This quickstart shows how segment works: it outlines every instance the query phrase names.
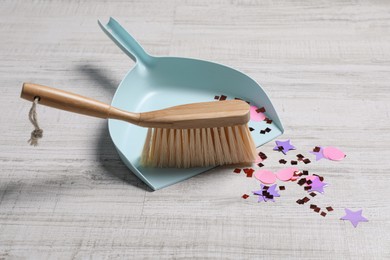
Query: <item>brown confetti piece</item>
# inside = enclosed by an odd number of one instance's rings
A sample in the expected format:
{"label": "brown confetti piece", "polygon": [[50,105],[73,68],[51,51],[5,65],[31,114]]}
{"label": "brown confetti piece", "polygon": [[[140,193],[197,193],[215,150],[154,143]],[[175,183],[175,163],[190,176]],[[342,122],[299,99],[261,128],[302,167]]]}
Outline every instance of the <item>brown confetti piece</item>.
{"label": "brown confetti piece", "polygon": [[317,207],[313,210],[318,213],[321,211],[321,208]]}
{"label": "brown confetti piece", "polygon": [[302,186],[302,185],[306,183],[306,179],[304,178],[300,179],[297,183],[298,184]]}
{"label": "brown confetti piece", "polygon": [[317,208],[318,207],[314,204],[310,204],[310,208],[313,209]]}
{"label": "brown confetti piece", "polygon": [[303,170],[302,173],[302,175],[308,175],[308,171],[307,170]]}
{"label": "brown confetti piece", "polygon": [[219,96],[215,96],[214,98],[215,100],[219,100],[220,97]]}
{"label": "brown confetti piece", "polygon": [[244,199],[246,199],[250,196],[247,194],[243,194],[242,197]]}
{"label": "brown confetti piece", "polygon": [[307,191],[311,189],[313,187],[309,186],[305,186],[304,189],[305,190]]}
{"label": "brown confetti piece", "polygon": [[324,217],[328,214],[327,213],[323,211],[319,214]]}
{"label": "brown confetti piece", "polygon": [[260,167],[263,167],[265,165],[261,163],[256,164]]}
{"label": "brown confetti piece", "polygon": [[236,98],[233,99],[238,100],[243,100],[240,98],[234,97]]}
{"label": "brown confetti piece", "polygon": [[306,203],[311,200],[307,197],[304,197],[303,200],[304,203]]}
{"label": "brown confetti piece", "polygon": [[265,130],[267,133],[271,132],[271,129],[267,127]]}
{"label": "brown confetti piece", "polygon": [[313,152],[318,152],[322,149],[320,147],[316,146],[313,150]]}
{"label": "brown confetti piece", "polygon": [[259,152],[258,154],[260,158],[264,160],[268,158],[267,157],[263,152]]}
{"label": "brown confetti piece", "polygon": [[308,194],[311,196],[314,197],[316,196],[316,193],[314,192],[312,192]]}
{"label": "brown confetti piece", "polygon": [[279,190],[285,190],[286,189],[285,186],[279,186]]}
{"label": "brown confetti piece", "polygon": [[262,107],[255,110],[257,111],[255,112],[259,113],[262,112],[260,113],[265,113],[266,111],[264,107]]}
{"label": "brown confetti piece", "polygon": [[223,95],[221,95],[219,100],[222,101],[227,99],[227,96]]}
{"label": "brown confetti piece", "polygon": [[240,173],[241,171],[241,169],[237,168],[235,170],[234,168],[234,173]]}
{"label": "brown confetti piece", "polygon": [[286,160],[282,159],[278,161],[280,162],[278,163],[282,164],[286,164],[288,162]]}
{"label": "brown confetti piece", "polygon": [[298,204],[304,204],[302,200],[300,199],[299,199],[295,202]]}
{"label": "brown confetti piece", "polygon": [[263,186],[263,190],[265,191],[269,189],[269,186]]}
{"label": "brown confetti piece", "polygon": [[297,161],[293,160],[291,160],[291,165],[297,165]]}
{"label": "brown confetti piece", "polygon": [[313,175],[318,177],[320,181],[323,181],[325,179],[323,177],[316,174],[313,174]]}
{"label": "brown confetti piece", "polygon": [[261,129],[260,134],[265,134],[266,133],[263,129],[262,131]]}
{"label": "brown confetti piece", "polygon": [[306,182],[308,185],[312,184],[312,181],[311,180],[307,180]]}
{"label": "brown confetti piece", "polygon": [[267,124],[272,124],[273,121],[271,119],[267,118],[263,121],[266,121]]}
{"label": "brown confetti piece", "polygon": [[305,157],[301,154],[297,154],[296,157],[299,158],[303,158]]}
{"label": "brown confetti piece", "polygon": [[333,208],[331,206],[327,206],[329,207],[326,207],[327,211],[331,212],[332,210],[333,212]]}
{"label": "brown confetti piece", "polygon": [[255,130],[254,128],[250,127],[249,128],[249,129],[251,132]]}
{"label": "brown confetti piece", "polygon": [[311,162],[310,159],[307,158],[302,161],[306,164],[307,164]]}

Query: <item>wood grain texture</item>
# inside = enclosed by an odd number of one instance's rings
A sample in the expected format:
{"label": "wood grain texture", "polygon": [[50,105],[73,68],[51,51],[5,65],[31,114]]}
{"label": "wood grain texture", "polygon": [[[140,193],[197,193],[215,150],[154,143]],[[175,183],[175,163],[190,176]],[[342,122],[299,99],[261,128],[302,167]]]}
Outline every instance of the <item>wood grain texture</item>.
{"label": "wood grain texture", "polygon": [[[0,166],[0,259],[154,259],[159,258],[222,259],[390,259],[389,159],[390,155],[390,2],[377,0],[288,1],[156,1],[14,1],[1,1],[0,16],[0,107],[1,111]],[[219,168],[157,192],[151,192],[121,162],[109,137],[106,122],[40,106],[38,111],[45,137],[38,148],[28,147],[27,140],[32,129],[27,117],[30,103],[19,98],[22,81],[54,86],[110,103],[116,87],[133,62],[108,40],[98,27],[95,19],[111,16],[120,20],[151,54],[193,57],[210,60],[229,65],[248,74],[262,84],[278,111],[286,129],[284,138],[291,138],[303,155],[315,145],[337,145],[347,153],[347,159],[341,162],[322,161],[308,165],[308,169],[324,176],[330,184],[325,195],[316,197],[317,204],[334,206],[335,211],[324,218],[312,213],[309,208],[294,202],[305,194],[293,183],[286,184],[286,189],[276,203],[259,204],[251,197],[247,200],[240,199],[243,193],[249,193],[257,187],[257,181],[232,173],[231,168]],[[340,221],[344,207],[363,210],[364,215],[371,221],[354,229],[350,223]],[[265,165],[272,170],[280,168],[277,162],[281,155],[273,152],[271,143],[259,149],[269,155]],[[292,159],[296,154],[289,154],[285,160]]]}

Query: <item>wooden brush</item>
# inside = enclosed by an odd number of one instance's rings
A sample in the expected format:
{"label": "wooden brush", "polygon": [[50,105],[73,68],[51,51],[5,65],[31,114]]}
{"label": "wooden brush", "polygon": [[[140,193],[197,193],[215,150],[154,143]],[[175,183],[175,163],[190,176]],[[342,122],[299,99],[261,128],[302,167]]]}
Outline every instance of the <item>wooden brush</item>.
{"label": "wooden brush", "polygon": [[247,125],[250,117],[249,105],[245,102],[240,100],[233,100],[205,102],[181,105],[155,111],[140,113],[134,113],[122,110],[92,99],[54,88],[24,82],[21,96],[25,100],[33,101],[38,97],[40,104],[68,111],[100,118],[108,118],[122,120],[140,126],[149,128],[141,158],[142,165],[153,167],[173,167],[178,168],[203,167],[229,164],[248,163],[254,162],[256,156],[255,146]]}

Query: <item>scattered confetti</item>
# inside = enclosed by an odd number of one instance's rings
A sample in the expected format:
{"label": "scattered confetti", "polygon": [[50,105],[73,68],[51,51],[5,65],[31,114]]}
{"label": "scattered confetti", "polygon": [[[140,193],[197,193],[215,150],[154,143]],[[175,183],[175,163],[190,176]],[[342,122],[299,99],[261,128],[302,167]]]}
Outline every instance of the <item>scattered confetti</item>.
{"label": "scattered confetti", "polygon": [[237,168],[236,169],[235,168],[233,172],[238,174],[239,173],[241,172],[241,169]]}
{"label": "scattered confetti", "polygon": [[258,154],[260,158],[264,160],[268,158],[267,157],[263,152],[259,152]]}
{"label": "scattered confetti", "polygon": [[319,179],[320,178],[316,176],[316,177],[312,182],[310,185],[311,188],[309,190],[310,192],[315,191],[322,193],[324,193],[324,187],[328,186],[326,185],[328,184],[323,182]]}
{"label": "scattered confetti", "polygon": [[260,183],[261,189],[257,191],[253,191],[253,194],[259,196],[258,198],[258,202],[260,202],[265,201],[263,202],[271,201],[275,202],[274,197],[280,197],[280,194],[276,191],[277,185],[275,184],[271,186],[266,186]]}
{"label": "scattered confetti", "polygon": [[323,149],[322,147],[318,147],[318,146],[314,148],[312,152],[311,150],[310,153],[314,154],[316,157],[316,161],[318,161],[324,158],[325,158],[323,154]]}
{"label": "scattered confetti", "polygon": [[264,113],[265,111],[264,109],[264,112],[259,111],[259,112],[257,111],[260,109],[255,106],[250,106],[250,119],[253,121],[258,122],[263,121],[266,117]]}
{"label": "scattered confetti", "polygon": [[219,99],[221,101],[228,99],[227,98],[227,96],[223,95],[221,95]]}
{"label": "scattered confetti", "polygon": [[257,170],[255,174],[255,178],[259,180],[263,183],[267,184],[271,184],[275,182],[276,180],[276,175],[272,172],[268,170]]}
{"label": "scattered confetti", "polygon": [[[292,150],[294,150],[296,149],[292,144],[291,146],[290,140],[282,141],[277,141],[279,140],[275,141],[276,145],[273,150],[280,151],[284,153],[285,155],[288,151]],[[282,147],[282,149],[279,148]]]}
{"label": "scattered confetti", "polygon": [[287,168],[279,170],[276,174],[276,176],[279,180],[284,181],[288,181],[293,177],[295,172],[300,171],[296,168],[292,168],[294,167],[290,168]]}
{"label": "scattered confetti", "polygon": [[359,222],[369,222],[367,221],[369,220],[362,216],[362,209],[357,211],[353,211],[347,208],[345,208],[345,211],[346,215],[339,219],[344,220],[349,220],[355,228],[356,228]]}
{"label": "scattered confetti", "polygon": [[288,162],[286,160],[282,159],[278,161],[280,162],[278,163],[282,164],[286,164]]}
{"label": "scattered confetti", "polygon": [[335,147],[327,147],[323,149],[323,153],[324,157],[330,160],[337,161],[339,161],[345,158],[346,156],[342,151]]}

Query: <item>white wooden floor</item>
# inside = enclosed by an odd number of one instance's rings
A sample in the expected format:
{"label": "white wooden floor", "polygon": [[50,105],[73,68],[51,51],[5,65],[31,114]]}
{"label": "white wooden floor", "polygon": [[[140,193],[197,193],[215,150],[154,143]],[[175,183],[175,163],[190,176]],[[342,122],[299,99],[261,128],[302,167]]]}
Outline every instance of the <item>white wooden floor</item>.
{"label": "white wooden floor", "polygon": [[[0,259],[154,259],[158,258],[223,259],[381,259],[390,258],[390,209],[389,205],[390,153],[390,2],[385,0],[283,1],[64,1],[33,1],[12,0],[0,2],[0,231]],[[306,169],[324,176],[329,185],[324,196],[318,196],[313,200],[319,205],[331,205],[336,209],[325,218],[294,202],[305,194],[295,183],[286,183],[286,189],[275,203],[258,204],[253,197],[243,200],[240,195],[253,191],[258,185],[256,180],[232,173],[230,168],[220,168],[159,191],[152,192],[131,173],[120,160],[109,137],[106,122],[43,107],[38,107],[44,138],[38,148],[29,147],[27,141],[32,128],[26,116],[31,104],[19,98],[22,81],[28,81],[60,88],[109,102],[121,79],[134,63],[105,36],[97,25],[97,18],[106,19],[113,15],[138,39],[150,54],[194,57],[223,63],[245,72],[262,84],[278,111],[286,129],[284,138],[290,138],[303,154],[317,145],[335,145],[346,151],[347,157],[343,162],[322,161],[308,165]],[[340,221],[344,208],[361,209],[370,222],[360,224],[356,229],[348,222]],[[266,163],[267,169],[278,170],[281,155],[273,151],[270,143],[259,149],[270,157]]]}

